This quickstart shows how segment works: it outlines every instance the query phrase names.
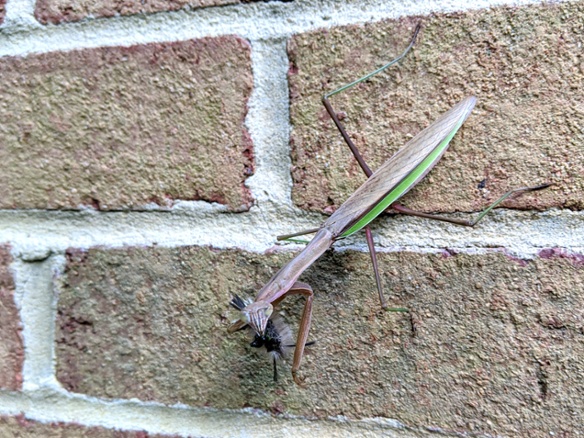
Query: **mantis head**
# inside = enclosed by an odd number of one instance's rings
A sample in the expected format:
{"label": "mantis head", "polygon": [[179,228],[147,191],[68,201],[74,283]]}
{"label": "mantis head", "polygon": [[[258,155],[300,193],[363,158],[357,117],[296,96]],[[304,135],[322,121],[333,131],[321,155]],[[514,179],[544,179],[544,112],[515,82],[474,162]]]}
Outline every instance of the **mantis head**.
{"label": "mantis head", "polygon": [[273,311],[273,306],[268,302],[258,301],[250,304],[241,310],[242,314],[242,320],[250,326],[255,332],[261,336],[263,336],[269,319]]}

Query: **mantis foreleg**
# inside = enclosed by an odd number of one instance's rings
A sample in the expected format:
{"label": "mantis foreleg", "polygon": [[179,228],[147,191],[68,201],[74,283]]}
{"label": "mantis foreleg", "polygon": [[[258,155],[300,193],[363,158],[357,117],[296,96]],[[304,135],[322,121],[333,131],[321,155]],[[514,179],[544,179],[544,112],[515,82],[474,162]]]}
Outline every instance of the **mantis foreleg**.
{"label": "mantis foreleg", "polygon": [[297,374],[301,363],[305,347],[307,343],[311,323],[312,313],[313,291],[309,285],[301,282],[296,282],[287,292],[273,303],[275,308],[286,296],[297,294],[303,295],[306,299],[301,320],[299,326],[297,339],[293,359],[292,370],[291,370],[294,382],[300,386],[304,386],[303,381]]}

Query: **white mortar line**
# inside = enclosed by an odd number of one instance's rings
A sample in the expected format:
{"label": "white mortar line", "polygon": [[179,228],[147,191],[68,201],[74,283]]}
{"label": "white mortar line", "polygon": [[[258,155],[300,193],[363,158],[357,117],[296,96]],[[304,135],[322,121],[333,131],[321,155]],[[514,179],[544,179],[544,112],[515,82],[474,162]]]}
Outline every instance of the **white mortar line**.
{"label": "white mortar line", "polygon": [[301,33],[321,28],[366,22],[371,22],[410,15],[426,15],[437,12],[447,12],[471,10],[503,5],[525,5],[542,3],[534,0],[476,0],[472,3],[462,0],[414,0],[406,2],[399,0],[354,0],[342,2],[331,0],[299,0],[289,3],[256,3],[219,7],[212,7],[144,15],[138,15],[100,19],[88,19],[82,22],[40,27],[36,22],[23,27],[23,23],[31,17],[27,7],[16,7],[33,0],[8,1],[7,11],[13,8],[8,21],[20,24],[14,28],[3,26],[3,32],[0,36],[0,56],[21,56],[26,54],[109,46],[140,44],[224,35],[236,34],[252,40],[285,38],[296,33]]}
{"label": "white mortar line", "polygon": [[[27,262],[17,259],[12,265],[12,270],[14,274],[16,303],[20,311],[20,315],[23,326],[23,333],[25,356],[23,370],[23,390],[33,390],[46,386],[59,386],[54,377],[54,345],[56,298],[54,287],[54,279],[58,272],[62,271],[65,260],[63,256],[56,256],[41,261]],[[43,255],[37,253],[39,257]]]}
{"label": "white mortar line", "polygon": [[254,143],[255,167],[255,174],[246,180],[246,184],[251,190],[256,203],[262,205],[267,202],[292,207],[291,194],[292,182],[290,172],[291,162],[289,144],[289,92],[287,76],[289,64],[286,47],[286,39],[265,41],[261,40],[252,40],[252,65],[254,81],[254,88],[248,104],[248,114],[246,120],[246,124]]}
{"label": "white mortar line", "polygon": [[[264,252],[276,244],[275,235],[318,226],[325,217],[317,214],[297,215],[294,210],[284,209],[272,223],[260,214],[214,215],[163,213],[13,212],[0,211],[0,242],[10,242],[14,255],[29,260],[38,258],[38,254],[61,253],[71,247],[84,249],[96,246],[113,247],[155,245],[167,247],[193,245],[206,245],[221,249],[236,248],[252,252]],[[518,257],[531,258],[544,248],[557,247],[578,253],[584,248],[584,212],[558,211],[554,210],[540,213],[511,211],[496,211],[474,228],[467,228],[439,222],[403,216],[379,219],[374,224],[375,241],[380,249],[394,250],[404,248],[422,252],[434,252],[447,248],[466,253],[475,253],[486,248],[506,248]],[[358,233],[355,237],[337,242],[336,247],[350,246],[361,251],[368,251],[362,235]]]}
{"label": "white mortar line", "polygon": [[28,29],[43,26],[34,18],[35,0],[8,0],[6,4],[6,9],[4,21],[1,27],[3,29]]}
{"label": "white mortar line", "polygon": [[[400,438],[421,436],[420,432],[409,431],[397,421],[383,418],[377,418],[358,420],[348,420],[341,418],[313,421],[299,417],[276,417],[258,410],[244,410],[240,411],[193,408],[182,405],[166,406],[157,403],[122,400],[109,401],[85,396],[56,391],[38,391],[34,393],[0,393],[0,412],[9,415],[25,414],[26,418],[44,423],[55,422],[77,423],[87,426],[98,426],[126,430],[147,431],[151,434],[177,434],[182,436],[221,437],[306,437],[323,436],[350,437],[354,436],[373,437],[383,436]],[[428,437],[434,434],[422,433]]]}

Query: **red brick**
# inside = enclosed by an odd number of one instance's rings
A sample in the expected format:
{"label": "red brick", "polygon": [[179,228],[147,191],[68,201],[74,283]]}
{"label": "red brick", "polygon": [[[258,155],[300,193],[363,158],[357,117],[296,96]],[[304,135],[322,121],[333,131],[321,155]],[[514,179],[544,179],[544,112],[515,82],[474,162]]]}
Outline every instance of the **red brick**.
{"label": "red brick", "polygon": [[15,284],[10,269],[10,264],[12,260],[8,245],[0,246],[0,388],[11,390],[17,390],[21,389],[22,383],[22,370],[24,354],[21,332],[21,325],[19,313],[14,300]]}
{"label": "red brick", "polygon": [[[380,254],[380,267],[390,304],[409,308],[412,314],[381,312],[367,253],[329,252],[301,277],[316,289],[311,339],[317,341],[305,359],[301,372],[307,379],[308,389],[301,389],[292,383],[288,365],[281,368],[281,380],[274,384],[270,364],[250,350],[246,334],[227,335],[228,316],[227,303],[232,293],[250,297],[291,254],[256,255],[238,251],[218,251],[205,248],[154,248],[71,250],[58,306],[57,339],[57,377],[68,390],[101,397],[128,398],[222,408],[255,407],[279,413],[322,417],[345,415],[351,418],[390,417],[414,427],[438,427],[448,431],[543,436],[575,433],[584,422],[584,345],[581,340],[584,333],[584,266],[579,259],[549,251],[533,261],[516,260],[499,253],[484,255],[437,255],[402,253]],[[285,318],[296,328],[302,300],[288,299],[285,303]]]}
{"label": "red brick", "polygon": [[77,1],[67,0],[37,0],[35,8],[35,16],[41,23],[46,24],[50,23],[54,24],[77,21],[90,17],[111,17],[119,15],[147,14],[156,12],[176,10],[186,8],[197,8],[213,6],[220,6],[241,3],[249,3],[253,1],[229,0],[147,0],[137,2],[122,2],[111,0],[100,0],[96,1],[86,0]]}
{"label": "red brick", "polygon": [[0,0],[0,25],[3,24],[4,19],[6,10],[5,11],[6,0]]}
{"label": "red brick", "polygon": [[152,435],[142,431],[124,431],[102,428],[104,427],[88,427],[73,423],[64,423],[60,422],[50,423],[42,423],[27,419],[22,415],[16,416],[0,416],[0,436],[5,437],[34,438],[38,437],[51,438],[154,438],[164,436],[158,434]]}
{"label": "red brick", "polygon": [[0,58],[0,73],[4,85],[0,98],[0,117],[3,121],[0,131],[0,184],[3,188],[0,208],[74,209],[80,206],[91,206],[101,209],[141,208],[150,202],[166,206],[176,199],[220,202],[237,211],[249,208],[251,196],[243,181],[253,172],[252,145],[244,124],[252,82],[249,45],[238,37],[227,36],[174,43],[92,49],[34,55],[22,58],[8,57]]}
{"label": "red brick", "polygon": [[[400,65],[373,79],[331,99],[335,110],[348,114],[343,123],[374,170],[416,133],[465,96],[477,95],[479,103],[441,161],[425,180],[404,199],[404,205],[426,211],[477,211],[511,188],[548,182],[557,184],[554,188],[507,202],[507,207],[544,209],[554,207],[584,209],[581,193],[584,189],[584,161],[583,134],[584,68],[578,55],[584,42],[584,2],[536,5],[517,9],[501,8],[445,15],[439,14],[423,19],[415,17],[400,20],[322,30],[295,36],[289,44],[293,156],[294,202],[302,208],[330,212],[340,205],[365,179],[320,101],[321,96],[373,70],[402,52],[407,46],[416,23],[422,21],[423,27],[414,50]],[[484,180],[485,188],[478,188]]]}

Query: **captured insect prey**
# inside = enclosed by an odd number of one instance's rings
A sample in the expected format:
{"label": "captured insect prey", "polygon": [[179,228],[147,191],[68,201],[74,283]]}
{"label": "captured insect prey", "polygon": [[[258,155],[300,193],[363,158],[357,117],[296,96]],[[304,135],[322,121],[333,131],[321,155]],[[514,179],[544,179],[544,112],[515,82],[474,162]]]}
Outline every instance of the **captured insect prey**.
{"label": "captured insect prey", "polygon": [[[286,324],[283,318],[278,314],[272,314],[266,325],[266,329],[263,335],[254,332],[254,337],[249,346],[260,349],[264,346],[266,355],[273,362],[273,378],[275,382],[278,380],[277,365],[277,361],[284,361],[288,356],[290,351],[295,347],[294,340],[290,327]],[[240,297],[236,295],[230,303],[232,307],[240,311],[248,304]],[[240,329],[246,328],[250,330],[252,329],[246,325]],[[311,345],[315,342],[308,342],[305,346]]]}

